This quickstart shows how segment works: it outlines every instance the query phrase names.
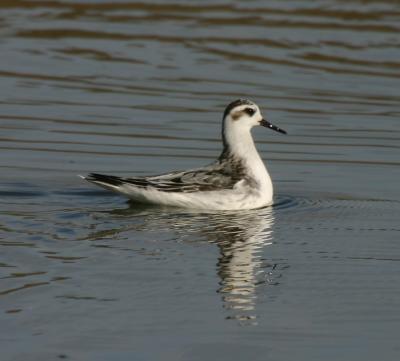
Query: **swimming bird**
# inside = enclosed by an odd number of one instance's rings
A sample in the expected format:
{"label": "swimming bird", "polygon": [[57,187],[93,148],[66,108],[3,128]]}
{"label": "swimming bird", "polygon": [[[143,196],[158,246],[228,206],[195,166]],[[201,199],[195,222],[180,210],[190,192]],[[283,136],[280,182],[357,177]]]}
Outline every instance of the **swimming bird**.
{"label": "swimming bird", "polygon": [[251,133],[253,127],[259,125],[286,134],[284,130],[272,124],[263,117],[257,104],[247,99],[238,99],[228,105],[223,113],[222,134],[223,150],[217,160],[211,164],[200,168],[182,171],[174,171],[166,174],[151,176],[122,177],[92,173],[83,178],[92,183],[125,196],[137,202],[209,210],[232,210],[253,209],[271,205],[273,201],[273,185],[268,172],[255,146]]}

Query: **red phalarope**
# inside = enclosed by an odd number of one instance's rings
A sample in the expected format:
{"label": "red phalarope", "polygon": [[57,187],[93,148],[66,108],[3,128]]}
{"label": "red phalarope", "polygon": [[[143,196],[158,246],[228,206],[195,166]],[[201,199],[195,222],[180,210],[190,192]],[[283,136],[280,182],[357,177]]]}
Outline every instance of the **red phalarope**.
{"label": "red phalarope", "polygon": [[92,173],[83,178],[95,184],[128,197],[136,202],[191,208],[214,210],[238,210],[259,208],[273,204],[273,185],[268,172],[256,149],[251,133],[251,128],[260,125],[285,134],[286,132],[263,118],[258,106],[254,103],[245,99],[239,99],[229,104],[224,112],[222,129],[223,151],[215,162],[205,167],[183,171],[176,171],[161,175],[142,177],[122,177]]}

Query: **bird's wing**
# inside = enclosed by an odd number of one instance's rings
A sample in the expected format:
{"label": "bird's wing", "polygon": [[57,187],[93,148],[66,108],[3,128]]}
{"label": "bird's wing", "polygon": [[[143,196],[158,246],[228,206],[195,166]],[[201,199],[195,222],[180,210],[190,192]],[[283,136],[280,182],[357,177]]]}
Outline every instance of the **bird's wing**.
{"label": "bird's wing", "polygon": [[214,191],[224,189],[231,189],[243,177],[225,171],[222,167],[210,166],[209,167],[179,172],[174,172],[157,176],[145,177],[120,177],[91,173],[86,178],[88,181],[109,184],[116,187],[126,185],[132,185],[140,189],[146,189],[150,188],[165,192],[181,192],[188,193],[202,191]]}

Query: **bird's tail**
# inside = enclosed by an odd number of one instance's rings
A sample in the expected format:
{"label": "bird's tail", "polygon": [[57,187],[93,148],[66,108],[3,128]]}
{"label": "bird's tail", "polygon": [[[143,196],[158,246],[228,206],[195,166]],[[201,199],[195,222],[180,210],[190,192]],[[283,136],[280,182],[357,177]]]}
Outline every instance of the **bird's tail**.
{"label": "bird's tail", "polygon": [[82,178],[92,183],[102,187],[108,190],[121,194],[130,198],[136,201],[144,203],[157,203],[151,196],[146,188],[149,182],[144,179],[136,178],[125,178],[116,176],[106,175],[94,173],[91,173],[86,176],[79,176]]}
{"label": "bird's tail", "polygon": [[123,182],[122,178],[115,176],[106,175],[94,173],[91,173],[86,176],[84,176],[78,175],[82,178],[90,182],[111,190],[117,190],[122,184],[123,186]]}

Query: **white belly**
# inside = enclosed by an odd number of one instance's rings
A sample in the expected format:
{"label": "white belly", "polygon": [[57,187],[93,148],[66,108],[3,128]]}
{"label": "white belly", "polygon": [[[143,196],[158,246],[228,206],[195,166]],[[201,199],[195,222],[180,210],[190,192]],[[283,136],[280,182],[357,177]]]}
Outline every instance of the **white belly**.
{"label": "white belly", "polygon": [[136,193],[130,193],[126,192],[125,195],[132,199],[140,202],[147,203],[181,207],[198,209],[217,210],[230,210],[253,209],[271,205],[273,202],[272,192],[263,192],[259,190],[243,189],[230,189],[226,190],[203,192],[184,193],[166,192],[162,192],[155,190],[147,190]]}

